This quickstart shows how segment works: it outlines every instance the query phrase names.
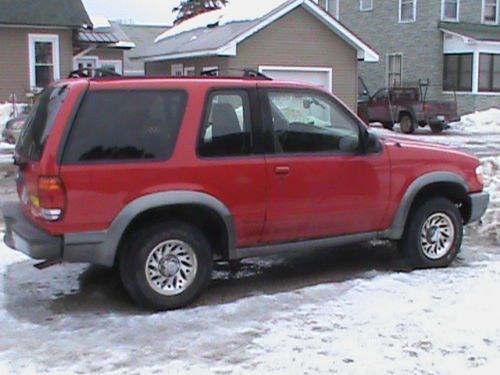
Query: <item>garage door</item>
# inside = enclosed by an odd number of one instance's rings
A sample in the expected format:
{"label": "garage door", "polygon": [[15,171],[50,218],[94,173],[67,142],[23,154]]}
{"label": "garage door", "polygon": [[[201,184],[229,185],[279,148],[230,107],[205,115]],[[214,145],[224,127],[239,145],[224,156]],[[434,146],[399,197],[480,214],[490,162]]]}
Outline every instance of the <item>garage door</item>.
{"label": "garage door", "polygon": [[332,83],[333,77],[333,72],[331,68],[298,67],[288,67],[266,66],[260,66],[259,71],[273,79],[280,80],[296,81],[320,87],[330,92],[333,91]]}

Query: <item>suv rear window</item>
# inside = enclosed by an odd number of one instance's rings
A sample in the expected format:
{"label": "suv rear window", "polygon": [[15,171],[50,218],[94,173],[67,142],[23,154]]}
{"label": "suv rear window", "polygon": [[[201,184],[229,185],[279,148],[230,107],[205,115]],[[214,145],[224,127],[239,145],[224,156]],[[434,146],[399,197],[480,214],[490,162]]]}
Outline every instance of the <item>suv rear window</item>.
{"label": "suv rear window", "polygon": [[17,152],[21,155],[33,161],[39,161],[42,155],[49,135],[55,123],[55,119],[65,100],[69,92],[68,85],[56,86],[45,89],[33,107],[27,119],[19,140],[17,148]]}
{"label": "suv rear window", "polygon": [[81,107],[71,130],[63,160],[64,164],[115,161],[164,160],[169,158],[173,151],[186,107],[187,97],[186,92],[173,90],[167,91],[150,90],[118,91],[90,91]]}

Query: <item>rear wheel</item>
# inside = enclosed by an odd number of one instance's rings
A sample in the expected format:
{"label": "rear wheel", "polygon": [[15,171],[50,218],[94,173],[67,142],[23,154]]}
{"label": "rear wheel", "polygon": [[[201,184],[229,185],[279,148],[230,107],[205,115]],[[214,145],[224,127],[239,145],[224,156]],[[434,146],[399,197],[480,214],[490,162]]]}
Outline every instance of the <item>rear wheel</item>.
{"label": "rear wheel", "polygon": [[186,223],[175,221],[170,221],[157,224],[137,231],[132,237],[128,247],[123,249],[120,260],[120,274],[124,287],[135,302],[140,306],[157,310],[168,310],[183,307],[193,302],[200,294],[210,281],[212,268],[212,254],[209,242],[203,234],[196,228]]}
{"label": "rear wheel", "polygon": [[417,268],[424,268],[445,267],[451,264],[457,255],[461,247],[463,232],[463,221],[460,212],[453,202],[444,198],[433,198],[416,208],[408,220],[403,237],[399,244],[401,252],[411,266]]}
{"label": "rear wheel", "polygon": [[407,134],[411,134],[415,132],[415,122],[413,118],[410,114],[402,114],[400,118],[400,128],[403,133]]}
{"label": "rear wheel", "polygon": [[440,133],[444,130],[444,126],[445,125],[437,123],[439,124],[430,124],[430,126],[432,133]]}

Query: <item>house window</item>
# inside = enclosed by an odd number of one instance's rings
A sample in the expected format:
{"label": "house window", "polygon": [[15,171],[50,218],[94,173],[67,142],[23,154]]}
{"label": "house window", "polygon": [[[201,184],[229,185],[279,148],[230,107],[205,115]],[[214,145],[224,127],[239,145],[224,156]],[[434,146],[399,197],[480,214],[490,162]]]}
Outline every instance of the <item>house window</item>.
{"label": "house window", "polygon": [[483,23],[490,24],[497,24],[498,22],[498,16],[499,0],[481,0],[483,1],[482,12],[482,17]]}
{"label": "house window", "polygon": [[331,14],[338,19],[339,17],[339,4],[340,0],[328,0],[327,3],[327,11]]}
{"label": "house window", "polygon": [[195,71],[195,67],[193,66],[189,66],[191,67],[185,67],[184,70],[184,76],[188,76],[189,77],[194,76],[196,75]]}
{"label": "house window", "polygon": [[444,65],[443,88],[446,91],[457,91],[468,92],[472,91],[473,60],[473,56],[472,52],[467,54],[448,54],[444,55]]}
{"label": "house window", "polygon": [[415,22],[416,20],[416,6],[417,0],[399,0],[399,22],[402,23],[406,23]]}
{"label": "house window", "polygon": [[203,73],[210,72],[214,72],[210,75],[216,76],[219,76],[219,70],[218,72],[219,67],[217,66],[206,66],[208,67],[203,67],[202,71]]}
{"label": "house window", "polygon": [[459,16],[460,0],[442,0],[442,20],[447,21],[451,21],[458,22],[459,20]]}
{"label": "house window", "polygon": [[39,34],[29,34],[29,51],[30,73],[30,85],[32,89],[44,88],[54,81],[60,79],[59,50],[59,35]]}
{"label": "house window", "polygon": [[172,64],[171,67],[171,76],[175,77],[179,77],[183,76],[184,69],[183,68],[183,64]]}
{"label": "house window", "polygon": [[363,11],[369,11],[373,9],[373,0],[360,0],[360,10]]}
{"label": "house window", "polygon": [[479,65],[479,91],[484,92],[500,92],[500,54],[480,54]]}
{"label": "house window", "polygon": [[99,60],[99,65],[101,69],[117,73],[119,74],[123,74],[122,61],[118,60]]}
{"label": "house window", "polygon": [[387,85],[390,87],[398,87],[402,85],[402,70],[403,56],[400,52],[396,54],[391,54],[387,56]]}

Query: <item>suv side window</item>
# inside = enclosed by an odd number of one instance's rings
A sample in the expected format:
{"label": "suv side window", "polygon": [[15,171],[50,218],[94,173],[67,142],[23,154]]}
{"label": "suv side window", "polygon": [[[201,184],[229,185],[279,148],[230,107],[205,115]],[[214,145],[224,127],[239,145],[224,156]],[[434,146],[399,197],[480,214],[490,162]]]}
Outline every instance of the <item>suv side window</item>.
{"label": "suv side window", "polygon": [[63,163],[97,162],[110,161],[166,160],[170,157],[173,151],[185,111],[187,99],[187,94],[182,91],[172,90],[168,91],[150,90],[114,91],[97,91],[89,92],[80,109],[77,117],[72,127],[64,154]]}
{"label": "suv side window", "polygon": [[305,91],[289,92],[277,91],[268,93],[271,111],[275,151],[277,153],[312,153],[331,152],[352,153],[358,151],[360,144],[360,129],[356,123],[340,105],[322,95]]}
{"label": "suv side window", "polygon": [[204,122],[201,133],[198,148],[198,155],[205,157],[215,157],[249,155],[252,153],[252,137],[250,107],[250,102],[248,92],[241,90],[235,90],[233,91],[217,91],[210,94],[207,104]]}

